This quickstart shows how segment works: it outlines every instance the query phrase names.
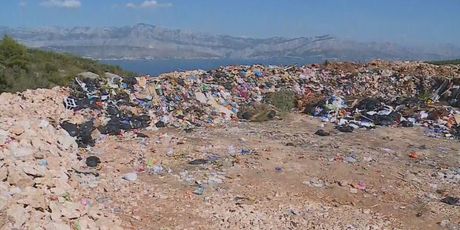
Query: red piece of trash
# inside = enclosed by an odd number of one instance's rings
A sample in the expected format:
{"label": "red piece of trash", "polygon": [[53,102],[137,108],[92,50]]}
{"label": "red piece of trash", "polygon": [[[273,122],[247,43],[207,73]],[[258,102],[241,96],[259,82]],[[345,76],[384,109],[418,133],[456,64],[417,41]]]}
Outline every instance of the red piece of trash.
{"label": "red piece of trash", "polygon": [[353,187],[357,189],[362,191],[366,190],[366,186],[367,187],[365,182],[363,181],[359,181],[358,183],[354,184],[352,184],[352,188]]}
{"label": "red piece of trash", "polygon": [[409,154],[409,157],[413,159],[418,159],[419,156],[418,155],[416,152],[413,152]]}

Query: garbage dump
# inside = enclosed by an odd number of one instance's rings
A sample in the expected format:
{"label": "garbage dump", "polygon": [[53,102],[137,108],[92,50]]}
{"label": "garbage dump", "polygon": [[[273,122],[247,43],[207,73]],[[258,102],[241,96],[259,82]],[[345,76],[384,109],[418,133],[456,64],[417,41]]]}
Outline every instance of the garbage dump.
{"label": "garbage dump", "polygon": [[274,119],[280,111],[268,101],[268,95],[276,92],[285,91],[293,92],[298,110],[307,114],[318,117],[325,122],[334,122],[340,132],[351,132],[359,128],[374,128],[378,126],[394,126],[411,127],[415,125],[428,127],[430,136],[460,137],[460,130],[458,124],[460,116],[455,108],[460,105],[460,93],[459,68],[455,66],[439,67],[423,63],[392,63],[376,61],[366,64],[336,64],[300,66],[229,66],[209,71],[194,71],[169,73],[156,77],[123,78],[114,74],[98,77],[81,75],[76,78],[69,95],[64,101],[65,107],[82,115],[85,120],[76,125],[65,121],[60,125],[76,138],[80,147],[93,146],[94,141],[91,134],[95,132],[104,135],[119,135],[126,131],[167,127],[190,129],[196,127],[222,124],[228,121],[246,120],[259,121]]}
{"label": "garbage dump", "polygon": [[[245,172],[255,168],[259,172],[273,172],[276,176],[287,175],[303,164],[292,167],[283,159],[291,154],[299,162],[306,157],[293,152],[270,158],[278,161],[269,170],[257,168],[261,165],[259,158],[269,161],[269,155],[302,145],[315,148],[310,139],[331,140],[337,137],[333,130],[313,128],[314,137],[303,134],[285,134],[283,146],[276,145],[278,126],[275,131],[235,129],[241,136],[225,145],[206,133],[209,127],[225,126],[240,121],[264,121],[281,117],[284,111],[293,111],[302,116],[312,116],[323,122],[331,123],[344,136],[356,134],[356,130],[376,129],[380,126],[409,127],[425,127],[427,137],[460,138],[460,115],[457,109],[460,105],[460,66],[437,66],[415,62],[387,62],[378,61],[365,64],[331,63],[324,65],[290,66],[228,66],[209,71],[193,71],[169,73],[154,77],[126,78],[112,74],[101,76],[87,73],[77,76],[73,85],[67,88],[29,90],[16,94],[4,93],[0,96],[0,208],[5,214],[4,225],[8,229],[82,229],[119,229],[121,224],[120,216],[127,215],[135,221],[140,218],[124,209],[143,206],[144,199],[155,198],[154,203],[169,202],[168,197],[175,199],[174,204],[198,195],[215,209],[228,206],[232,216],[239,211],[228,203],[217,203],[236,199],[238,204],[252,203],[250,198],[232,197],[206,199],[219,185],[234,180],[244,180]],[[460,170],[454,165],[432,167],[438,158],[426,159],[422,147],[417,147],[416,151],[404,152],[404,158],[424,165],[413,172],[402,172],[404,183],[423,180],[454,185],[459,184]],[[361,165],[356,170],[369,170],[387,159],[402,161],[391,148],[371,149],[362,156],[352,150],[330,157],[336,152],[315,150],[326,163],[320,167],[336,167],[335,162],[344,162],[350,166]],[[180,129],[185,136],[198,131],[206,141],[206,148],[194,150],[195,143],[187,145],[186,151],[178,151],[184,143],[162,134],[148,146],[148,140],[157,130],[170,127]],[[151,192],[168,182],[163,181],[147,188],[141,186],[146,176],[167,178],[174,173],[176,179],[191,184],[177,189]],[[372,183],[339,181],[340,188],[349,189],[352,194],[381,194],[375,183],[372,191]],[[449,194],[432,185],[443,197],[434,196],[437,202],[457,208],[459,204],[458,194]],[[318,173],[318,178],[308,180],[308,187],[321,189],[337,182],[323,180]],[[106,141],[115,145],[101,153],[93,150]],[[242,171],[232,177],[225,174],[232,170],[215,171],[225,167]],[[272,138],[266,143],[248,139],[259,135],[264,138]],[[190,193],[168,194],[188,187],[193,187]],[[176,171],[175,162],[184,162],[186,170]],[[426,177],[422,172],[428,168],[433,169],[433,176]],[[203,180],[194,179],[199,170],[203,170]],[[275,93],[284,93],[279,102],[272,97]],[[110,150],[122,154],[109,160]],[[317,148],[331,145],[334,149],[340,148],[337,143],[327,143]],[[158,148],[165,140],[169,140],[165,151]],[[124,140],[136,139],[136,145],[127,145]],[[392,196],[393,187],[380,189]],[[291,216],[300,216],[302,212],[289,209],[289,213],[299,213]],[[256,149],[250,142],[266,146]],[[120,165],[130,168],[125,171],[117,170]],[[146,211],[161,213],[161,209],[155,208]],[[105,196],[112,193],[112,204]],[[224,219],[212,212],[213,219]],[[132,200],[139,201],[138,205],[130,206]],[[131,188],[142,192],[133,195]],[[227,190],[219,188],[219,194],[224,194]],[[215,152],[229,155],[216,157]],[[123,209],[112,208],[120,203]],[[196,213],[206,217],[206,211]],[[268,219],[273,220],[274,215],[266,215]],[[451,151],[440,148],[440,153]],[[368,215],[359,210],[360,215]]]}

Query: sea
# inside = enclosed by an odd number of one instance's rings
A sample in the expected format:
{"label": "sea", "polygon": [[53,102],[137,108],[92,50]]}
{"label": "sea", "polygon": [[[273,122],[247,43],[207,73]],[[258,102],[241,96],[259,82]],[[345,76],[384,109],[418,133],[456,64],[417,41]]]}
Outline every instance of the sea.
{"label": "sea", "polygon": [[117,65],[126,70],[140,74],[147,74],[153,76],[157,76],[163,73],[178,71],[184,71],[201,69],[206,71],[224,66],[233,65],[251,65],[255,64],[270,65],[295,65],[299,66],[307,64],[316,63],[322,61],[314,58],[308,59],[296,59],[284,58],[282,59],[259,59],[261,60],[253,59],[248,60],[238,59],[179,59],[157,60],[101,60],[100,62],[113,65]]}

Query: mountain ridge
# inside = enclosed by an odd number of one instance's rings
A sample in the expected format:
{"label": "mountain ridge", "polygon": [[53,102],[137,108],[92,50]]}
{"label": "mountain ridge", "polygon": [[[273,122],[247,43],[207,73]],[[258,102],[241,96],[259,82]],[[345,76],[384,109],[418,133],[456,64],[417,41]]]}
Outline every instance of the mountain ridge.
{"label": "mountain ridge", "polygon": [[142,23],[133,26],[111,27],[73,27],[69,28],[57,27],[35,28],[12,28],[0,26],[0,35],[10,35],[22,43],[30,47],[75,54],[95,59],[224,59],[228,58],[237,59],[259,59],[284,58],[328,60],[326,59],[357,61],[365,61],[373,59],[402,60],[430,60],[451,59],[460,58],[460,47],[448,46],[434,48],[420,47],[409,47],[391,43],[361,42],[343,40],[330,35],[323,35],[308,37],[287,38],[283,37],[257,38],[249,38],[226,35],[218,35],[190,32],[177,29],[171,29]]}

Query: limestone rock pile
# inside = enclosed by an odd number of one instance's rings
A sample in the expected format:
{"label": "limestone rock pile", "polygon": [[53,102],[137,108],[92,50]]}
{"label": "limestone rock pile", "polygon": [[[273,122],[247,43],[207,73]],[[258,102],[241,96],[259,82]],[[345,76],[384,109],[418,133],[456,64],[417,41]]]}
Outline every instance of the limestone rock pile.
{"label": "limestone rock pile", "polygon": [[79,163],[78,156],[79,150],[74,138],[65,131],[53,123],[62,117],[67,116],[61,103],[64,92],[58,89],[46,90],[27,91],[21,94],[0,94],[0,101],[0,172],[0,229],[116,229],[120,222],[113,217],[102,213],[101,208],[96,203],[81,196],[78,189],[79,185],[73,167]]}

